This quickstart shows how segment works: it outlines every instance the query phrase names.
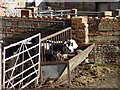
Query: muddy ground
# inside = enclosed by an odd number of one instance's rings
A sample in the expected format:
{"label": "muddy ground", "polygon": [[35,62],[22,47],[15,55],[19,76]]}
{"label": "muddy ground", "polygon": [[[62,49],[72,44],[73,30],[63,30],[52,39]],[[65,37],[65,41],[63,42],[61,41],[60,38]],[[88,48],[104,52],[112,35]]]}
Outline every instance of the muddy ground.
{"label": "muddy ground", "polygon": [[119,88],[120,86],[119,87],[120,83],[120,74],[118,74],[119,70],[118,71],[119,66],[115,65],[103,65],[87,64],[82,64],[78,66],[72,71],[72,76],[74,76],[71,81],[71,86],[68,85],[68,82],[63,82],[58,84],[58,83],[56,84],[57,81],[56,80],[52,80],[48,79],[44,80],[44,83],[41,83],[35,87],[38,88]]}

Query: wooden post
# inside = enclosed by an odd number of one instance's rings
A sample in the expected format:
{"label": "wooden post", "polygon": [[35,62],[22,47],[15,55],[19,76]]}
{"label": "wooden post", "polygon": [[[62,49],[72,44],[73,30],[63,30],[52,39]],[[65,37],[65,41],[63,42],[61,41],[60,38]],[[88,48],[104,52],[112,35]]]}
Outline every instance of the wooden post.
{"label": "wooden post", "polygon": [[69,62],[67,64],[68,69],[67,67],[68,73],[68,82],[70,88],[71,86],[71,75]]}
{"label": "wooden post", "polygon": [[94,58],[94,65],[96,62],[96,45],[95,45],[93,50]]}

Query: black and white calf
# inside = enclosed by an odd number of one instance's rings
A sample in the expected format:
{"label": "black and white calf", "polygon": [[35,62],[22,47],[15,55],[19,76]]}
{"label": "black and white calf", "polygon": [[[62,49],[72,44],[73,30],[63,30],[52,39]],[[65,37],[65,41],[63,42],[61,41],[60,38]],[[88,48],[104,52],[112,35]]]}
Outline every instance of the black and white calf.
{"label": "black and white calf", "polygon": [[49,40],[49,43],[42,43],[41,46],[44,46],[45,51],[46,51],[45,55],[46,59],[46,61],[58,61],[62,59],[59,57],[61,54],[69,54],[74,52],[75,50],[75,48],[76,50],[78,46],[76,42],[74,41],[76,40],[71,39],[69,40],[68,40],[64,42],[60,41],[60,44],[59,42],[58,44],[59,41],[52,41],[50,42]]}

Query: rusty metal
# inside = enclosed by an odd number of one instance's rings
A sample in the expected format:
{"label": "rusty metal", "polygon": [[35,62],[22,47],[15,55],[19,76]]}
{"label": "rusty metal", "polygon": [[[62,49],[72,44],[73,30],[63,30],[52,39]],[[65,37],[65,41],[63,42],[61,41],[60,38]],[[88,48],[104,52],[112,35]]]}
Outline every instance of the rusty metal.
{"label": "rusty metal", "polygon": [[[66,40],[70,39],[70,35],[69,34],[71,31],[71,27],[69,27],[53,34],[43,38],[39,41],[42,41],[40,42],[44,44],[46,48],[50,47],[47,45],[51,45],[47,43],[48,40],[52,41],[51,44],[55,44],[59,43],[63,42],[62,43]],[[46,62],[45,55],[46,51],[44,47],[44,45],[41,50],[42,51],[40,52],[44,54],[41,54],[42,61],[41,59],[42,62]],[[52,42],[57,42],[55,43]],[[67,34],[64,34],[65,33]],[[51,48],[52,48],[52,47],[51,46]]]}
{"label": "rusty metal", "polygon": [[67,61],[54,61],[50,62],[41,62],[42,65],[46,65],[55,64],[67,64],[69,62]]}
{"label": "rusty metal", "polygon": [[41,39],[41,42],[51,38],[52,37],[54,37],[60,34],[69,30],[71,30],[71,27],[69,27],[67,28],[62,30],[54,34],[53,34]]}

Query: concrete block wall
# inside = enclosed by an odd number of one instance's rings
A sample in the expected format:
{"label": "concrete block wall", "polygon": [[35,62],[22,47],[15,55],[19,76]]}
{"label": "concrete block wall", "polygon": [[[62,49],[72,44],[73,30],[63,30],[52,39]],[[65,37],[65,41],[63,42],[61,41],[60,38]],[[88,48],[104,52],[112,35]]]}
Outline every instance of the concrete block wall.
{"label": "concrete block wall", "polygon": [[119,57],[120,59],[120,20],[119,18],[111,17],[103,17],[101,18],[97,18],[99,19],[93,18],[89,18],[89,39],[90,43],[95,43],[96,45],[96,59],[97,61],[110,62],[119,64],[120,62]]}

